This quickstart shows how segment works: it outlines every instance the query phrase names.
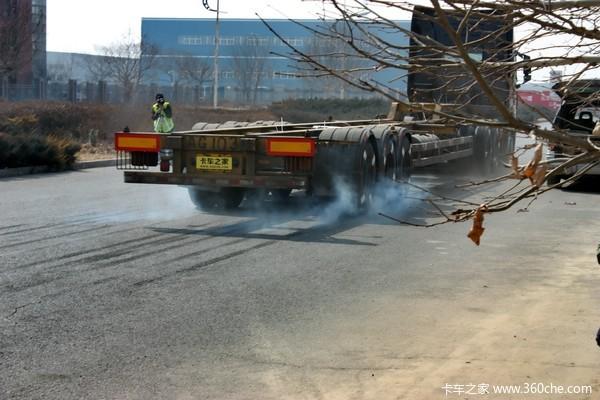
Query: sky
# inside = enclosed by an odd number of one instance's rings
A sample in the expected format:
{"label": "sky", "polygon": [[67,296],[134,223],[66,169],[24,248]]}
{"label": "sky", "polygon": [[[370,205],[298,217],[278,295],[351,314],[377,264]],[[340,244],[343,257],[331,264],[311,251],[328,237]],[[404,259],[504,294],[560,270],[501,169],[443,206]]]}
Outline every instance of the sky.
{"label": "sky", "polygon": [[[89,53],[98,53],[98,47],[111,45],[130,33],[139,38],[142,17],[177,18],[214,18],[216,14],[205,9],[201,0],[47,0],[47,51],[55,51]],[[323,13],[323,3],[318,0],[220,0],[221,18],[257,18],[256,13],[265,18],[316,18]],[[217,0],[208,0],[211,7],[216,8]]]}

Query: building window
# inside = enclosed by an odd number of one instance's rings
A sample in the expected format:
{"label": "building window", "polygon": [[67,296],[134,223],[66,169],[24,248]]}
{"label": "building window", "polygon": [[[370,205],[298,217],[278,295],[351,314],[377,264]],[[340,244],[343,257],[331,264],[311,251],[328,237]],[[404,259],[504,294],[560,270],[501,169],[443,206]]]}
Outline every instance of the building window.
{"label": "building window", "polygon": [[286,38],[286,40],[290,46],[299,47],[304,45],[304,40],[301,38]]}
{"label": "building window", "polygon": [[271,43],[271,39],[267,37],[261,37],[251,36],[249,37],[240,37],[240,44],[244,44],[244,43],[249,46],[267,46]]}
{"label": "building window", "polygon": [[302,38],[291,38],[287,37],[289,38],[283,38],[283,40],[279,38],[273,38],[273,45],[276,46],[285,46],[289,45],[295,47],[300,47],[304,45],[304,39]]}
{"label": "building window", "polygon": [[233,79],[235,76],[234,72],[232,71],[223,71],[219,74],[222,79]]}
{"label": "building window", "polygon": [[299,78],[289,72],[279,71],[274,71],[273,73],[273,77],[274,79],[289,80],[294,80]]}
{"label": "building window", "polygon": [[179,44],[188,45],[200,45],[204,44],[203,37],[195,36],[179,36],[178,38],[178,42]]}
{"label": "building window", "polygon": [[231,46],[235,45],[236,41],[236,38],[234,37],[222,37],[220,38],[219,39],[219,44],[225,46]]}
{"label": "building window", "polygon": [[313,46],[317,48],[330,48],[334,47],[340,43],[340,41],[330,38],[322,38],[318,37],[320,38],[312,38],[307,40],[307,45],[309,45]]}
{"label": "building window", "polygon": [[[178,36],[178,43],[184,45],[211,45],[211,46],[215,44],[215,36]],[[236,44],[242,42],[241,37],[222,37],[218,39],[221,46],[232,46]]]}
{"label": "building window", "polygon": [[[178,43],[184,45],[215,45],[215,36],[178,36]],[[219,37],[219,44],[223,46],[232,46],[238,43],[242,43],[242,37]]]}

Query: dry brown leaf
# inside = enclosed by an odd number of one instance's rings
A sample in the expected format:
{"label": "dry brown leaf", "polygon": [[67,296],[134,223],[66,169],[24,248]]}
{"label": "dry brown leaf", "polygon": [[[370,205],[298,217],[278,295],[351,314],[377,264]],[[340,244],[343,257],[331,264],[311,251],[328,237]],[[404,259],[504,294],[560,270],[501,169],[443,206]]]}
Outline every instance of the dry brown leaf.
{"label": "dry brown leaf", "polygon": [[543,146],[541,143],[536,146],[533,157],[524,169],[523,174],[524,177],[530,178],[536,173],[537,167],[542,158],[542,154]]}
{"label": "dry brown leaf", "polygon": [[535,162],[535,165],[539,164],[540,160],[541,162],[543,151],[543,146],[541,143],[537,145],[535,150],[534,153],[533,160],[531,160]]}
{"label": "dry brown leaf", "polygon": [[485,229],[484,227],[483,229],[484,214],[487,210],[487,206],[481,205],[475,212],[473,219],[473,224],[467,236],[479,247],[481,237]]}
{"label": "dry brown leaf", "polygon": [[592,132],[592,136],[600,136],[600,121],[597,121],[594,128]]}
{"label": "dry brown leaf", "polygon": [[540,167],[530,179],[531,182],[533,186],[539,187],[543,184],[548,168],[546,165]]}
{"label": "dry brown leaf", "polygon": [[531,165],[528,164],[524,170],[523,172],[523,176],[527,178],[531,178],[535,173],[535,167]]}

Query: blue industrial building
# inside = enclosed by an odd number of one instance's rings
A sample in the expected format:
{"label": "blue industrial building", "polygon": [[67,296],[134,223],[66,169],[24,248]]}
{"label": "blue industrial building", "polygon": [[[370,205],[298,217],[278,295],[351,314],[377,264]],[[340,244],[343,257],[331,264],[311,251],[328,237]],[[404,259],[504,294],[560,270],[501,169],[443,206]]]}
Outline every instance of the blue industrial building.
{"label": "blue industrial building", "polygon": [[[298,63],[284,56],[290,52],[290,48],[261,21],[256,19],[221,19],[220,24],[219,56],[218,61],[220,99],[237,102],[266,102],[293,97],[347,97],[366,96],[370,94],[342,85],[340,80],[329,78],[305,78],[299,76]],[[208,99],[212,97],[213,79],[212,69],[215,47],[215,19],[182,19],[142,18],[142,37],[146,60],[152,59],[152,68],[145,74],[144,83],[153,84],[168,91],[172,87],[174,92],[180,95],[187,90],[186,99],[194,92],[196,98]],[[265,21],[286,41],[300,50],[328,52],[327,47],[340,44],[322,42],[326,39],[316,37],[308,28],[322,27],[331,22],[319,20],[302,20],[296,22],[282,19]],[[387,82],[397,90],[404,91],[405,81],[398,78],[403,72],[388,70],[373,73],[378,80]],[[394,38],[395,42],[408,44],[407,38]],[[401,22],[406,27],[410,26],[408,22]]]}

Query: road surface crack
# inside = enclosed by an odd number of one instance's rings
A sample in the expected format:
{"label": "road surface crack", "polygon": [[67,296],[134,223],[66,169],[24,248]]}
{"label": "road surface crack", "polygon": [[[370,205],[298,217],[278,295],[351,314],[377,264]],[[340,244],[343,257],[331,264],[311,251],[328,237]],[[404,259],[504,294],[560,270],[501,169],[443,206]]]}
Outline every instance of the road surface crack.
{"label": "road surface crack", "polygon": [[38,300],[38,301],[25,304],[14,308],[13,312],[4,317],[5,319],[9,319],[15,315],[19,310],[29,306],[41,303],[41,300]]}

